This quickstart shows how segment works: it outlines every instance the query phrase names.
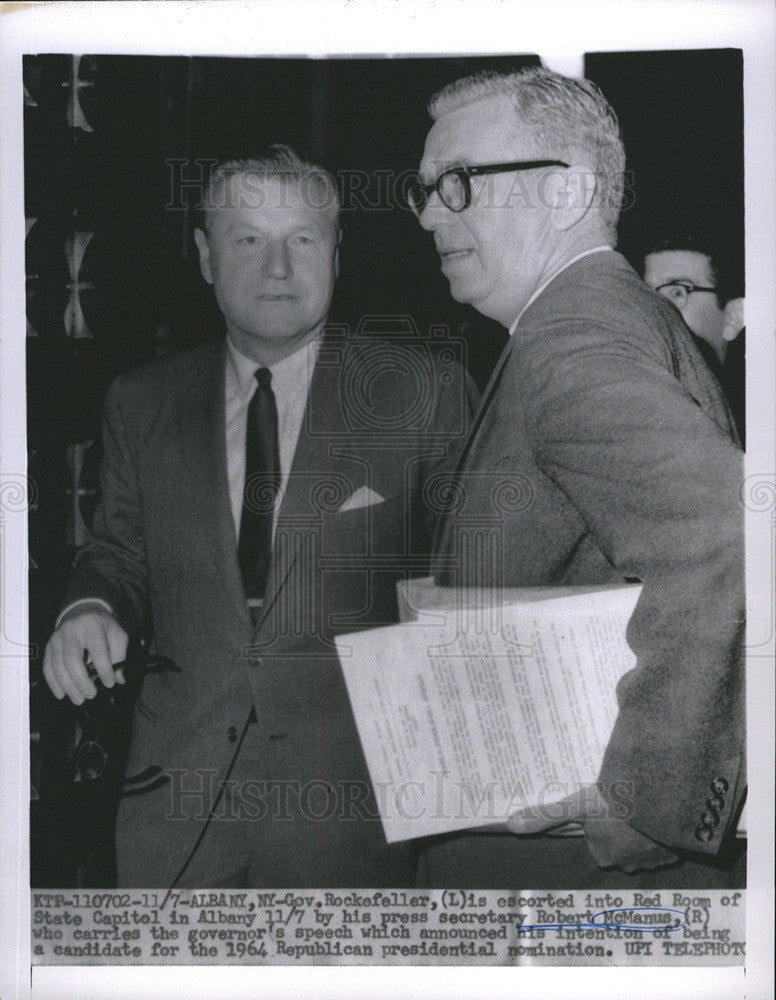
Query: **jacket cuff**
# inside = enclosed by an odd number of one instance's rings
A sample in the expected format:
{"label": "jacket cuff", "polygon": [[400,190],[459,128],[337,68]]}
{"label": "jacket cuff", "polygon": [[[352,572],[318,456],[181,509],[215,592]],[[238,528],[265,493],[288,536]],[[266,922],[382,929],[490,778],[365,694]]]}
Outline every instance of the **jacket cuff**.
{"label": "jacket cuff", "polygon": [[76,613],[80,613],[89,610],[102,609],[106,611],[115,618],[116,616],[115,611],[109,603],[99,598],[84,598],[72,602],[64,607],[60,612],[56,620],[54,628],[58,629],[65,621]]}
{"label": "jacket cuff", "polygon": [[708,768],[692,782],[692,786],[682,798],[683,804],[680,814],[669,819],[664,812],[662,817],[656,812],[652,817],[634,816],[629,822],[643,833],[673,848],[713,855],[717,854],[731,829],[733,820],[737,816],[746,785],[742,765],[742,756],[738,755],[732,758],[720,761]]}

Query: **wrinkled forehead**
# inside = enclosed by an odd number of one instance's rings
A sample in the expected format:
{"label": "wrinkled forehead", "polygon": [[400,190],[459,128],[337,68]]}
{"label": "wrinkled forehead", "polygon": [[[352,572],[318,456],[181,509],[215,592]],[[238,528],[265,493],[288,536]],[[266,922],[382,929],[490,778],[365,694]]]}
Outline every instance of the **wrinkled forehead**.
{"label": "wrinkled forehead", "polygon": [[250,171],[219,179],[210,186],[204,206],[209,228],[228,226],[242,220],[250,220],[258,224],[279,225],[308,225],[327,230],[336,228],[338,209],[335,196],[320,177],[309,173],[301,177],[265,176]]}
{"label": "wrinkled forehead", "polygon": [[676,250],[663,250],[647,255],[645,261],[645,280],[653,287],[675,280],[687,280],[697,284],[707,285],[713,283],[713,272],[711,262],[707,255],[696,251]]}
{"label": "wrinkled forehead", "polygon": [[526,128],[521,128],[516,116],[512,100],[505,95],[496,95],[477,100],[442,115],[435,121],[427,136],[420,172],[428,182],[448,167],[465,164],[472,165],[517,160],[530,153],[531,138]]}

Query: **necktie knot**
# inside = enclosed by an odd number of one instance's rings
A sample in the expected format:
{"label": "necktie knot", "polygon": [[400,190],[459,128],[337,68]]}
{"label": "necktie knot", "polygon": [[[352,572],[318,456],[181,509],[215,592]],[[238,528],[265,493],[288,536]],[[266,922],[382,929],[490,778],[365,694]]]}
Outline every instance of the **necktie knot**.
{"label": "necktie knot", "polygon": [[260,388],[268,391],[271,387],[271,383],[272,375],[270,369],[265,367],[256,370],[255,377]]}

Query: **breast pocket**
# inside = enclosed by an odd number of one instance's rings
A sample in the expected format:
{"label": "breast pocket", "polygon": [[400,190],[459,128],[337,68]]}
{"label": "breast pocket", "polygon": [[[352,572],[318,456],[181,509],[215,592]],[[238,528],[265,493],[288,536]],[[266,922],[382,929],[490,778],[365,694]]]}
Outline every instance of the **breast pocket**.
{"label": "breast pocket", "polygon": [[366,556],[395,551],[405,515],[405,506],[401,492],[395,492],[387,496],[376,494],[370,497],[367,502],[324,513],[321,518],[321,555],[350,554],[356,556]]}

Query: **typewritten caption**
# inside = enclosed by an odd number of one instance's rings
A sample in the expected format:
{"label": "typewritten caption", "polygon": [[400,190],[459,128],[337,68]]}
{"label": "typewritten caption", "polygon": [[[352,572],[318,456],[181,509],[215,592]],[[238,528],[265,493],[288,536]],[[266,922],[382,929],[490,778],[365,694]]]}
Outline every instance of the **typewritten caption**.
{"label": "typewritten caption", "polygon": [[745,960],[744,927],[745,894],[739,891],[601,891],[324,890],[149,890],[107,891],[42,889],[32,891],[32,963],[37,965],[266,964],[306,964],[661,965],[737,965]]}

